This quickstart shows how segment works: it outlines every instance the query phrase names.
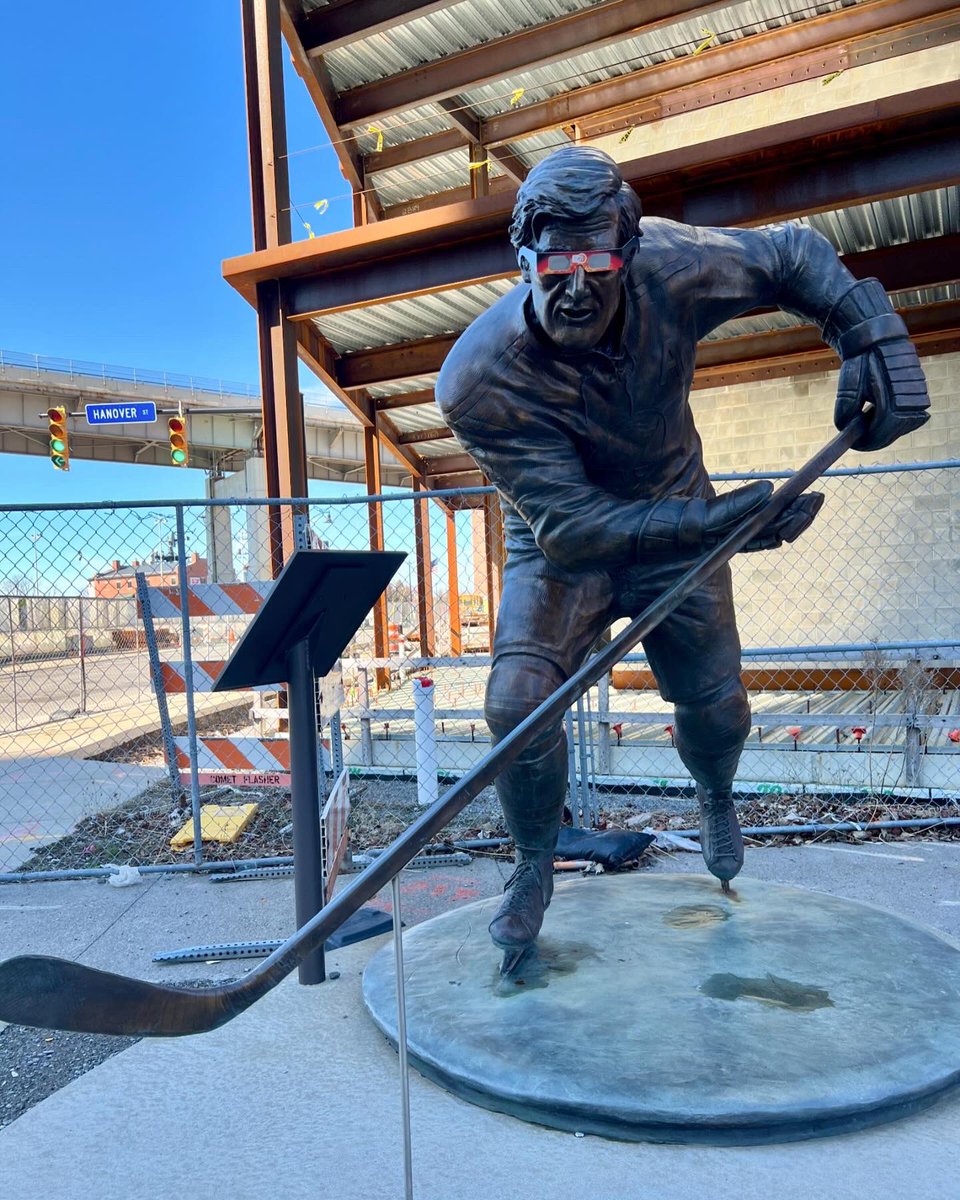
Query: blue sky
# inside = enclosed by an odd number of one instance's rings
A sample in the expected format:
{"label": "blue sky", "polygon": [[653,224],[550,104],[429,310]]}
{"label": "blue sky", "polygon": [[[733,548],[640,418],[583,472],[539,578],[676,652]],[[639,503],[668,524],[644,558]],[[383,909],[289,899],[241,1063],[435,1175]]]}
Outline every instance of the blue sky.
{"label": "blue sky", "polygon": [[[43,6],[6,4],[0,6],[0,43],[5,47],[0,83],[0,143],[3,147],[3,184],[0,189],[0,347],[8,350],[258,383],[257,339],[253,310],[220,278],[221,259],[252,249],[239,0],[172,0],[152,6],[97,0],[93,4],[59,5],[53,18]],[[69,474],[55,472],[45,458],[0,455],[5,500],[20,503],[203,496],[203,473],[197,470],[72,462]],[[327,213],[305,212],[318,235],[351,225],[349,202],[333,149],[325,147],[291,158],[293,200],[330,199]],[[285,52],[289,150],[295,151],[325,143],[323,127]],[[343,489],[312,486],[314,495]],[[294,237],[306,236],[296,220]]]}

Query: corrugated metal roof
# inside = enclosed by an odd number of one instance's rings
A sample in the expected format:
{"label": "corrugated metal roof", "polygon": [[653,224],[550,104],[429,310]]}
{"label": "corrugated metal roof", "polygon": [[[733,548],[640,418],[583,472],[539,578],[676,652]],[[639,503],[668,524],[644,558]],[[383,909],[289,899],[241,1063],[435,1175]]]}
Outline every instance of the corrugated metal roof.
{"label": "corrugated metal roof", "polygon": [[[704,26],[717,35],[714,46],[849,6],[852,0],[827,0],[814,4],[798,4],[796,0],[748,0],[677,22],[547,66],[520,73],[463,94],[465,100],[487,116],[504,110],[514,89],[521,86],[537,100],[686,54],[704,39]],[[330,52],[324,57],[338,91],[372,82],[591,6],[581,0],[467,0],[461,3]]]}
{"label": "corrugated metal roof", "polygon": [[551,20],[564,14],[592,6],[583,0],[464,0],[464,2],[415,19],[326,54],[325,60],[337,91],[376,80]]}
{"label": "corrugated metal roof", "polygon": [[[736,41],[761,31],[793,24],[849,5],[853,0],[825,0],[821,4],[798,6],[794,0],[747,0],[599,48],[464,92],[456,99],[481,118],[507,111],[518,87],[526,91],[522,103],[535,102],[685,55],[703,40],[706,25],[715,36],[715,45]],[[591,5],[568,0],[469,0],[334,51],[324,57],[338,91],[384,78]],[[373,182],[384,203],[392,205],[463,185],[464,172],[459,155],[432,159],[427,164],[376,175]],[[378,120],[387,146],[452,128],[449,118],[437,105],[425,105]],[[517,143],[513,148],[529,167],[565,142],[562,131],[554,130]],[[359,144],[368,152],[375,144],[376,134],[362,133]]]}
{"label": "corrugated metal roof", "polygon": [[[374,181],[380,201],[386,205],[398,204],[458,186],[466,186],[469,182],[469,151],[465,144],[461,149],[375,174]],[[493,178],[503,174],[502,169],[491,159],[488,168],[489,177]]]}
{"label": "corrugated metal roof", "polygon": [[827,236],[838,251],[845,254],[915,241],[930,237],[960,232],[960,188],[952,187],[903,196],[849,207],[839,210],[807,216],[799,220]]}
{"label": "corrugated metal roof", "polygon": [[634,38],[626,38],[604,47],[511,77],[508,91],[504,85],[490,84],[464,93],[462,99],[484,118],[503,112],[508,106],[512,89],[523,86],[526,92],[523,102],[538,102],[574,89],[624,75],[656,64],[685,56],[704,40],[705,31],[717,35],[711,46],[727,44],[761,32],[806,20],[850,5],[850,0],[833,0],[817,5],[799,4],[794,0],[748,0],[661,27]]}
{"label": "corrugated metal roof", "polygon": [[515,285],[515,280],[509,279],[438,292],[315,318],[313,323],[339,354],[460,331]]}

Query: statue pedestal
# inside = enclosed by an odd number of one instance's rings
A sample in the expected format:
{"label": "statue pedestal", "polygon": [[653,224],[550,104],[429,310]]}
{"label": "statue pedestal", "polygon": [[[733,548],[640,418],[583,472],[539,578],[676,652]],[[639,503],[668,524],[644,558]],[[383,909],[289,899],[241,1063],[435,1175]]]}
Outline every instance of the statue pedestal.
{"label": "statue pedestal", "polygon": [[[422,1073],[464,1099],[542,1125],[630,1140],[740,1144],[786,1141],[860,1129],[918,1111],[960,1085],[960,947],[933,931],[879,909],[819,893],[745,879],[736,881],[736,895],[727,899],[708,876],[633,874],[559,882],[537,951],[507,980],[498,975],[499,956],[486,931],[499,899],[471,903],[404,933],[408,1038],[411,1061]],[[393,947],[382,948],[364,973],[364,999],[377,1025],[397,1043]]]}

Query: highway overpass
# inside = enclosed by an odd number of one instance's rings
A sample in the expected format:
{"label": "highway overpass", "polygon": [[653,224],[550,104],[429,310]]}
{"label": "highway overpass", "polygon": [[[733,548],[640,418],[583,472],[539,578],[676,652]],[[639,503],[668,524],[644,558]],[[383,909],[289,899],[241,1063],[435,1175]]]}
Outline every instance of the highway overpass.
{"label": "highway overpass", "polygon": [[[228,475],[243,468],[248,459],[262,454],[262,424],[259,392],[257,388],[194,377],[0,351],[0,453],[48,456],[46,409],[61,405],[67,408],[71,458],[100,461],[170,466],[165,417],[181,407],[188,420],[191,466]],[[355,419],[333,397],[305,395],[305,431],[309,478],[363,483],[363,431]],[[104,401],[121,402],[156,401],[159,419],[154,424],[128,424],[91,427],[86,420],[84,405]],[[382,456],[382,481],[387,486],[409,485],[410,479],[392,455]]]}

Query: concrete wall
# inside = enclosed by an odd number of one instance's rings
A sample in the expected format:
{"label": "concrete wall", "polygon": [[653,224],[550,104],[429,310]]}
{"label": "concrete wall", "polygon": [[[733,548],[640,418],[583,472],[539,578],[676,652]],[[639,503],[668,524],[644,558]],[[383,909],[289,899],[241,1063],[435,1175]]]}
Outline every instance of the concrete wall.
{"label": "concrete wall", "polygon": [[[833,479],[823,486],[828,498],[814,526],[792,548],[738,557],[735,568],[742,636],[745,646],[960,637],[960,468]],[[823,373],[693,392],[691,400],[710,472],[792,469],[807,459],[830,438],[838,372]],[[877,454],[848,453],[840,465],[844,467],[960,458],[960,353],[921,359],[931,394],[931,421],[924,427]]]}

